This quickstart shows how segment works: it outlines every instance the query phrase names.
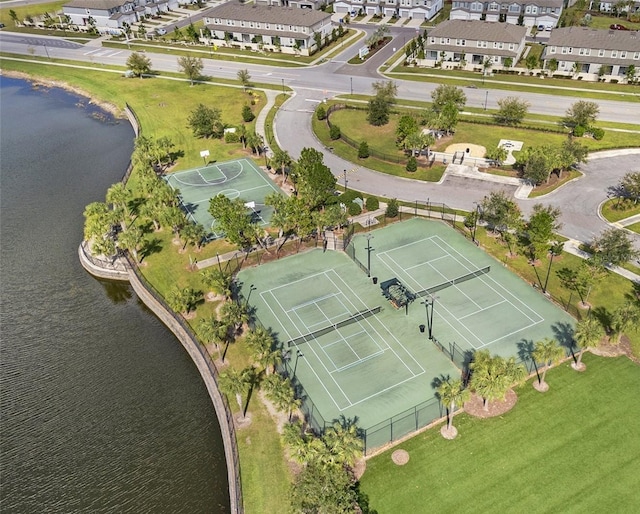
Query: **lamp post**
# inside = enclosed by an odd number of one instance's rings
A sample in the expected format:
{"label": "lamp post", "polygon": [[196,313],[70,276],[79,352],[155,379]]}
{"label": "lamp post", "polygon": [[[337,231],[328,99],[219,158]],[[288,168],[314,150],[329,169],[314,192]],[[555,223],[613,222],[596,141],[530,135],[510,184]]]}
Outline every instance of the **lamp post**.
{"label": "lamp post", "polygon": [[300,351],[302,350],[297,349],[296,352],[296,359],[294,365],[293,375],[292,378],[292,382],[295,382],[295,379],[297,368],[298,363],[300,358],[304,357],[304,354]]}
{"label": "lamp post", "polygon": [[282,87],[282,93],[285,94],[285,91],[284,78],[281,79]]}
{"label": "lamp post", "polygon": [[345,193],[347,190],[348,181],[347,176],[347,170],[345,169],[343,170],[344,180],[344,185]]}
{"label": "lamp post", "polygon": [[353,77],[350,77],[350,94],[353,95]]}
{"label": "lamp post", "polygon": [[543,294],[546,294],[546,291],[552,264],[553,262],[553,258],[558,255],[562,252],[564,243],[562,242],[558,242],[553,244],[550,248],[549,252],[550,254],[548,270],[547,274],[543,288]]}
{"label": "lamp post", "polygon": [[367,276],[369,277],[371,276],[370,271],[370,257],[372,249],[370,244],[370,240],[374,237],[369,233],[367,233],[365,237],[366,237],[367,241],[367,248],[366,246],[367,253]]}
{"label": "lamp post", "polygon": [[477,203],[478,202],[473,202],[475,206],[474,211],[474,222],[472,236],[472,242],[476,243],[477,245],[476,236],[477,225],[479,214],[478,212],[479,206]]}
{"label": "lamp post", "polygon": [[435,304],[436,296],[430,296],[430,301],[426,300],[422,303],[425,305],[428,328],[428,336],[430,340],[433,340],[433,316]]}
{"label": "lamp post", "polygon": [[257,289],[254,285],[255,284],[251,284],[249,290],[249,292],[247,296],[245,307],[248,307],[249,305],[250,297],[252,292]]}
{"label": "lamp post", "polygon": [[[485,96],[484,108],[485,112],[487,109],[488,95],[488,91],[487,89]],[[484,73],[483,75],[483,85],[484,83]]]}

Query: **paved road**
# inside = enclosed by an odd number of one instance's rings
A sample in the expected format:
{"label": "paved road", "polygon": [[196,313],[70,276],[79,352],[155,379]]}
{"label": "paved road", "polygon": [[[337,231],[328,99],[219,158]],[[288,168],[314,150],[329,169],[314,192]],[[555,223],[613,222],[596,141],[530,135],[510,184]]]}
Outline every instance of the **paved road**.
{"label": "paved road", "polygon": [[[372,82],[382,79],[376,70],[393,52],[394,47],[399,48],[402,40],[411,38],[415,30],[393,27],[393,42],[364,65],[354,66],[345,63],[357,52],[358,45],[347,48],[328,62],[318,66],[292,69],[204,59],[204,74],[213,77],[235,79],[238,70],[248,68],[254,81],[276,84],[284,84],[294,89],[296,95],[278,112],[276,134],[281,145],[297,158],[301,149],[308,146],[321,147],[311,132],[310,125],[311,113],[319,101],[337,94],[350,92],[370,94]],[[585,242],[607,226],[597,215],[597,206],[606,196],[606,190],[628,171],[640,169],[640,155],[595,160],[584,167],[585,177],[568,185],[543,199],[518,201],[526,214],[538,202],[559,206],[563,212],[563,234]],[[364,169],[348,175],[351,187],[378,195],[411,201],[428,199],[444,202],[452,207],[469,209],[491,191],[504,190],[513,194],[515,187],[460,177],[446,178],[442,184],[425,183],[393,177]],[[131,52],[125,49],[85,47],[74,43],[62,42],[57,38],[20,35],[2,32],[0,36],[2,51],[70,59],[98,64],[123,65]],[[636,123],[640,117],[640,107],[635,103],[608,100],[600,102],[600,120]],[[531,112],[556,115],[565,111],[572,99],[532,93],[518,93],[522,97],[531,103]],[[399,98],[426,100],[437,85],[407,81],[397,81]],[[510,94],[496,90],[464,89],[468,99],[467,105],[497,107],[497,99]],[[163,71],[178,71],[175,56],[148,53],[155,69]],[[355,166],[325,151],[325,161],[337,175]],[[640,236],[635,236],[635,242],[640,249]],[[361,27],[370,33],[373,27]]]}

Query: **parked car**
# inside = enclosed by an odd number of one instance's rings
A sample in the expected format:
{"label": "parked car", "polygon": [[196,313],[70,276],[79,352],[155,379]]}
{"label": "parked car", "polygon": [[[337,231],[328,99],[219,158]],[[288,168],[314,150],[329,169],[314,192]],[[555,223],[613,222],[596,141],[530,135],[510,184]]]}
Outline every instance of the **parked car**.
{"label": "parked car", "polygon": [[612,24],[611,26],[610,24],[610,29],[615,30],[629,30],[628,28],[623,25],[619,24]]}
{"label": "parked car", "polygon": [[156,30],[155,28],[155,33],[160,36],[163,36],[167,34],[167,30],[163,28],[157,28]]}

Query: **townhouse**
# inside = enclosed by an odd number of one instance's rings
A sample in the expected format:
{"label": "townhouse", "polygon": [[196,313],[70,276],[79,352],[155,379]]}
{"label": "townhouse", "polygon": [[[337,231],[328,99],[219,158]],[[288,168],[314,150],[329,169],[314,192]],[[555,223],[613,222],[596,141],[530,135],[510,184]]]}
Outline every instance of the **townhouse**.
{"label": "townhouse", "polygon": [[550,61],[555,60],[554,64],[559,72],[567,72],[577,75],[582,74],[587,80],[594,80],[599,77],[606,80],[618,79],[627,76],[629,69],[637,76],[640,69],[640,33],[636,31],[608,30],[599,30],[582,27],[567,27],[553,30],[542,55],[542,59],[546,68],[550,68]]}
{"label": "townhouse", "polygon": [[131,25],[147,17],[154,16],[178,7],[178,0],[72,0],[63,6],[63,13],[70,17],[70,23],[79,27],[87,29],[93,27],[101,33],[114,34],[121,34],[125,23]]}
{"label": "townhouse", "polygon": [[537,27],[542,26],[549,29],[557,26],[560,17],[563,9],[563,0],[513,0],[501,2],[493,1],[465,0],[453,0],[449,20],[482,20]]}
{"label": "townhouse", "polygon": [[425,46],[425,58],[417,61],[419,65],[430,67],[439,65],[445,68],[458,67],[472,69],[482,68],[485,61],[489,63],[491,68],[507,68],[513,66],[520,59],[525,47],[526,27],[511,24],[485,21],[447,20],[437,26],[429,32]]}
{"label": "townhouse", "polygon": [[351,13],[355,14],[361,12],[367,15],[378,15],[386,17],[396,17],[426,20],[431,19],[439,13],[443,6],[443,0],[336,0],[334,4],[334,12],[339,13]]}
{"label": "townhouse", "polygon": [[260,5],[247,5],[236,2],[230,2],[214,7],[203,20],[211,36],[201,38],[205,43],[221,46],[227,46],[258,50],[277,51],[285,53],[309,55],[316,51],[318,37],[323,43],[331,36],[334,26],[331,21],[331,14],[311,9]]}

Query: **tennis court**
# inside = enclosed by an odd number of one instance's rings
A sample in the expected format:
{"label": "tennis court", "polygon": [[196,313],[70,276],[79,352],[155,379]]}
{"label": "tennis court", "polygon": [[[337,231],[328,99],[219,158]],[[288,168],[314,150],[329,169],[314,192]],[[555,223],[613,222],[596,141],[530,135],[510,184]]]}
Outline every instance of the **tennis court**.
{"label": "tennis court", "polygon": [[214,164],[168,175],[164,178],[171,187],[180,191],[179,195],[182,206],[191,222],[202,224],[215,238],[222,237],[215,230],[215,221],[208,211],[210,199],[220,194],[224,195],[231,199],[241,198],[245,203],[248,211],[260,225],[268,225],[273,212],[272,208],[265,205],[265,197],[274,192],[281,192],[268,176],[249,159],[241,159]]}
{"label": "tennis court", "polygon": [[[525,341],[536,341],[545,337],[558,338],[563,335],[563,327],[573,326],[573,319],[533,288],[451,228],[439,222],[415,219],[374,232],[375,249],[372,256],[371,274],[379,276],[382,283],[391,279],[398,279],[419,301],[433,303],[433,334],[441,341],[454,342],[464,350],[488,349],[492,352],[507,356],[518,355],[518,343]],[[361,261],[366,255],[364,237],[356,237],[352,243]],[[420,309],[427,315],[427,305],[414,301],[410,309]],[[415,235],[410,239],[405,236],[409,233]]]}
{"label": "tennis court", "polygon": [[[389,419],[398,413],[433,398],[433,378],[443,373],[459,377],[459,372],[450,361],[420,334],[417,325],[388,305],[378,286],[373,284],[344,253],[318,249],[243,271],[238,276],[243,292],[252,291],[249,299],[260,323],[274,332],[282,349],[288,373],[300,385],[307,413],[313,418],[312,425],[319,427],[341,416],[358,418],[360,427],[367,428]],[[440,407],[435,405],[436,417],[440,415]],[[415,430],[415,418],[408,431]]]}
{"label": "tennis court", "polygon": [[[272,330],[278,341],[285,361],[284,370],[294,381],[308,422],[319,431],[341,416],[358,420],[358,426],[364,430],[367,448],[375,448],[424,426],[445,413],[434,394],[441,377],[458,377],[473,351],[486,348],[493,354],[522,358],[522,348],[548,336],[562,341],[572,335],[573,319],[529,285],[443,222],[413,219],[373,231],[355,236],[346,252],[314,250],[241,271],[237,277],[242,293],[254,309],[259,324]],[[409,302],[399,302],[388,293],[393,289],[405,293]],[[366,276],[367,246],[371,248],[371,278]],[[441,346],[431,341],[425,325],[429,326]],[[447,344],[461,351],[447,353]],[[355,256],[356,263],[347,254]]]}

